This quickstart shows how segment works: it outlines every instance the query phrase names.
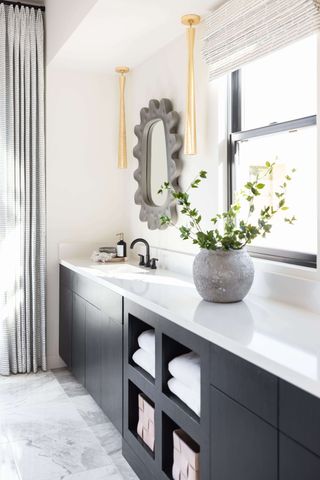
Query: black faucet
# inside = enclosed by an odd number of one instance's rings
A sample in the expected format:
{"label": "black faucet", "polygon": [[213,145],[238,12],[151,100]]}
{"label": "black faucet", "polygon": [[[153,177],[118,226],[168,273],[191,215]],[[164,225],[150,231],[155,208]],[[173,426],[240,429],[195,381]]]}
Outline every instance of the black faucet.
{"label": "black faucet", "polygon": [[139,255],[140,257],[140,261],[139,265],[144,266],[149,268],[150,266],[150,246],[148,242],[145,239],[141,238],[137,238],[131,243],[130,248],[131,249],[138,243],[142,243],[144,244],[146,248],[146,252],[145,259],[144,259],[143,255]]}

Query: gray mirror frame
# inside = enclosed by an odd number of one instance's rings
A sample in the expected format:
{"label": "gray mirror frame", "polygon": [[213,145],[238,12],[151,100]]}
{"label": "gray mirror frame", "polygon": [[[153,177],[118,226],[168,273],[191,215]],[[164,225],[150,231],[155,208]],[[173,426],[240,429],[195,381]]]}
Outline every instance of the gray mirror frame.
{"label": "gray mirror frame", "polygon": [[141,109],[140,114],[140,124],[135,126],[134,132],[138,140],[137,144],[133,150],[133,154],[139,163],[138,167],[134,173],[134,177],[138,184],[138,188],[135,194],[134,199],[136,204],[141,206],[139,218],[143,222],[148,222],[148,228],[152,230],[159,229],[165,229],[168,225],[161,225],[160,218],[163,214],[171,217],[174,224],[177,220],[177,208],[176,203],[171,194],[167,194],[167,198],[162,206],[155,205],[149,192],[150,178],[150,155],[151,147],[149,139],[149,135],[152,131],[153,126],[157,121],[162,120],[164,126],[167,157],[168,180],[175,190],[179,191],[178,180],[181,170],[181,165],[179,157],[179,153],[182,146],[182,137],[177,133],[180,119],[179,114],[173,110],[172,104],[170,100],[164,98],[159,101],[154,99],[150,100],[149,106]]}

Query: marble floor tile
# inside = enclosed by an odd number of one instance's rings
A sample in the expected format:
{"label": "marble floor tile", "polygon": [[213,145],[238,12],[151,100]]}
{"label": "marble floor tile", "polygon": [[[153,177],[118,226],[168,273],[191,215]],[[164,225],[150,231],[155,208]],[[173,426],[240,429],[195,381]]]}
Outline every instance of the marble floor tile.
{"label": "marble floor tile", "polygon": [[21,480],[15,463],[11,445],[8,443],[0,445],[0,479],[7,480]]}
{"label": "marble floor tile", "polygon": [[52,373],[59,383],[62,384],[68,382],[73,382],[78,383],[76,379],[75,379],[70,371],[66,368],[58,368],[60,369],[56,369],[52,370]]}
{"label": "marble floor tile", "polygon": [[61,385],[64,391],[68,396],[68,397],[72,397],[88,395],[88,391],[79,383],[74,381],[69,382],[61,383]]}
{"label": "marble floor tile", "polygon": [[122,446],[122,438],[120,434],[110,421],[109,422],[93,426],[91,428],[93,432],[99,441],[102,446],[108,454],[114,453],[121,450]]}
{"label": "marble floor tile", "polygon": [[64,401],[36,404],[32,406],[18,408],[5,415],[0,417],[0,425],[3,431],[10,441],[14,442],[21,440],[32,441],[37,438],[48,432],[52,435],[58,435],[63,436],[71,430],[79,430],[86,426],[86,424],[81,416],[71,403],[67,396]]}
{"label": "marble floor tile", "polygon": [[55,379],[51,372],[44,373],[20,375],[9,377],[9,380],[3,382],[0,378],[0,412],[4,415],[16,411],[21,408],[27,408],[36,404],[52,402],[58,402],[64,399],[64,392],[62,388]]}
{"label": "marble floor tile", "polygon": [[118,451],[110,455],[114,463],[117,467],[124,480],[139,480],[137,476],[128,463],[122,455],[121,451]]}
{"label": "marble floor tile", "polygon": [[[62,479],[64,480],[125,480],[120,474],[116,466],[112,464],[112,465],[96,469],[78,473],[67,476]],[[55,478],[51,480],[56,480]]]}
{"label": "marble floor tile", "polygon": [[[3,429],[1,425],[0,426],[0,445],[7,443],[8,443],[9,440]],[[1,413],[0,411],[0,415],[1,417]]]}
{"label": "marble floor tile", "polygon": [[91,396],[87,394],[86,396],[82,396],[74,397],[70,399],[75,406],[81,416],[84,420],[88,426],[98,425],[99,424],[105,423],[109,420],[107,418],[101,409],[96,403]]}
{"label": "marble floor tile", "polygon": [[115,467],[110,457],[105,454],[105,452],[98,441],[89,429],[85,428],[79,431],[70,430],[62,435],[45,434],[32,441],[12,442],[13,455],[20,474],[23,480],[42,480],[63,479],[72,474],[83,472],[101,467]]}
{"label": "marble floor tile", "polygon": [[9,377],[0,377],[0,480],[137,480],[136,476],[121,454],[121,436],[88,393],[65,368],[51,372],[40,372],[35,375],[13,375]]}

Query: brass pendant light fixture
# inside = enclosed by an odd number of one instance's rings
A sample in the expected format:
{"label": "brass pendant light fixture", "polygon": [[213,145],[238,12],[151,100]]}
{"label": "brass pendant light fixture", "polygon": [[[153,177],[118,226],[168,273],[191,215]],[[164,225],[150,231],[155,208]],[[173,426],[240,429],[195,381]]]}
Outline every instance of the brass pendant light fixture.
{"label": "brass pendant light fixture", "polygon": [[125,66],[118,66],[115,70],[119,75],[120,99],[119,125],[119,133],[118,156],[118,169],[127,169],[127,151],[126,130],[125,107],[125,91],[126,75],[129,71],[129,68]]}
{"label": "brass pendant light fixture", "polygon": [[185,125],[184,152],[185,155],[195,155],[197,152],[197,143],[196,120],[195,93],[194,64],[194,54],[195,32],[194,25],[200,24],[201,16],[194,14],[186,14],[181,19],[182,24],[188,26],[187,33],[188,55],[188,67],[187,90],[186,116]]}

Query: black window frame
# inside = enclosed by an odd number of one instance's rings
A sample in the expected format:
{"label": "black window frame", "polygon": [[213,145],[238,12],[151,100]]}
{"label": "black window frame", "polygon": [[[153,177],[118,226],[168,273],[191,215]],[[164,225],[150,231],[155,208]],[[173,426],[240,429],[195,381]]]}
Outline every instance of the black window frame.
{"label": "black window frame", "polygon": [[[227,191],[227,198],[228,208],[232,203],[235,190],[235,161],[237,146],[237,142],[276,133],[291,131],[310,126],[317,125],[317,115],[313,115],[288,121],[276,123],[272,123],[269,125],[247,130],[242,130],[242,106],[241,83],[241,69],[233,72],[229,75],[228,96],[228,138],[227,161],[227,176],[228,180]],[[304,267],[317,268],[317,255],[300,252],[264,247],[248,246],[248,250],[251,256],[258,258],[270,260]]]}

